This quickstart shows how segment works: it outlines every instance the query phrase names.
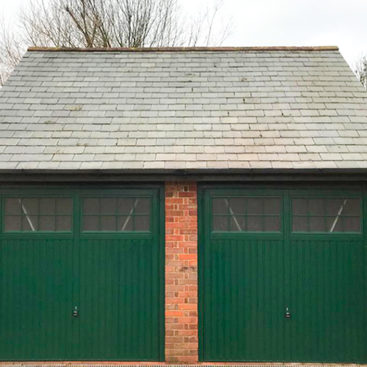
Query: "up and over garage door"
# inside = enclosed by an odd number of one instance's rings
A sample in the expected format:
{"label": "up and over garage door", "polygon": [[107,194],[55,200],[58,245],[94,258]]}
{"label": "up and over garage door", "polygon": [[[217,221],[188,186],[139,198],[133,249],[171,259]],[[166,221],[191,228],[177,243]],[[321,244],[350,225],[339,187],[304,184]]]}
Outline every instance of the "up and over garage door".
{"label": "up and over garage door", "polygon": [[269,189],[259,190],[203,188],[200,193],[199,252],[200,285],[199,289],[200,323],[200,358],[206,361],[283,361],[316,362],[367,362],[367,332],[366,317],[367,311],[366,288],[366,193],[362,190],[283,190]]}
{"label": "up and over garage door", "polygon": [[163,279],[162,217],[161,192],[159,187],[147,189],[101,189],[34,189],[20,188],[1,191],[0,278],[0,360],[163,360]]}

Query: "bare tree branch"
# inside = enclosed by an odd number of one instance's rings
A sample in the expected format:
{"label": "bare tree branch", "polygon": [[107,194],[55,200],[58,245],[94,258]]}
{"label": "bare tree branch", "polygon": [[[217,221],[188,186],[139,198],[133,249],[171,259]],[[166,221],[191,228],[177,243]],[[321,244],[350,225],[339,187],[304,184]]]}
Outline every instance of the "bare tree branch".
{"label": "bare tree branch", "polygon": [[210,45],[214,42],[215,30],[219,29],[219,37],[216,42],[222,43],[228,34],[229,24],[225,24],[225,32],[216,26],[223,0],[216,0],[214,7],[208,9],[202,14],[186,19],[178,4],[178,0],[30,0],[29,6],[23,9],[20,19],[21,25],[21,39],[4,30],[0,30],[0,60],[1,84],[5,80],[6,76],[19,61],[27,46],[79,47],[93,48],[130,47],[160,47]]}
{"label": "bare tree branch", "polygon": [[[212,43],[214,26],[217,20],[223,1],[218,0],[212,9],[208,8],[205,13],[187,22],[180,11],[177,0],[49,0],[46,5],[44,0],[32,0],[30,9],[23,13],[23,24],[28,42],[34,46],[101,47],[128,47],[193,46],[198,44],[207,45]],[[221,40],[226,36],[220,31]]]}
{"label": "bare tree branch", "polygon": [[21,59],[25,51],[25,46],[15,34],[9,31],[8,25],[2,20],[0,23],[0,87],[4,84],[10,74]]}
{"label": "bare tree branch", "polygon": [[356,64],[355,69],[355,73],[361,83],[364,87],[366,90],[367,88],[367,56],[363,56]]}

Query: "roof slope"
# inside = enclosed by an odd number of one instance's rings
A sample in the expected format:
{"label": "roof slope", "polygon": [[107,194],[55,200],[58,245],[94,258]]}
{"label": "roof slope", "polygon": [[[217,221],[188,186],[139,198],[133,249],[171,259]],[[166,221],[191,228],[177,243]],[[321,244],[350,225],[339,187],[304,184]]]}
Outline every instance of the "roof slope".
{"label": "roof slope", "polygon": [[336,48],[312,49],[283,48],[273,49],[251,49],[163,50],[140,51],[124,50],[85,52],[65,50],[54,52],[42,49],[29,51],[11,76],[7,84],[0,92],[0,169],[163,169],[290,168],[367,168],[367,95]]}

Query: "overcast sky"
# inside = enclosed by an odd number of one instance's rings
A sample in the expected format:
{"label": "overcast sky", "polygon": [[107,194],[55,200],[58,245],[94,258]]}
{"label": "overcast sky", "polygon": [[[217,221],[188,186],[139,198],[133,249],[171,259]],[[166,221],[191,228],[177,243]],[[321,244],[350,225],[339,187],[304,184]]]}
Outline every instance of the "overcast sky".
{"label": "overcast sky", "polygon": [[[349,63],[353,65],[360,56],[367,53],[367,0],[223,0],[224,4],[220,14],[223,19],[231,19],[232,32],[223,45],[228,46],[305,45],[336,45],[340,47],[342,53]],[[0,14],[11,23],[16,20],[16,16],[18,9],[29,1],[27,0],[0,0]],[[185,10],[191,14],[197,14],[199,7],[206,6],[202,3],[213,4],[216,0],[179,0]]]}

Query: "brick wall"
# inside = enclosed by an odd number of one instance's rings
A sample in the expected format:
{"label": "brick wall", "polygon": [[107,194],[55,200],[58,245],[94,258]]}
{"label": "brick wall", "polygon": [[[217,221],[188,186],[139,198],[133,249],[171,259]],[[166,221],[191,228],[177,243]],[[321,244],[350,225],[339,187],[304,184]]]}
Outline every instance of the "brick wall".
{"label": "brick wall", "polygon": [[185,183],[176,182],[166,183],[165,192],[166,227],[166,320],[166,338],[165,342],[166,362],[173,363],[196,363],[198,359],[198,335],[197,284],[197,183]]}

